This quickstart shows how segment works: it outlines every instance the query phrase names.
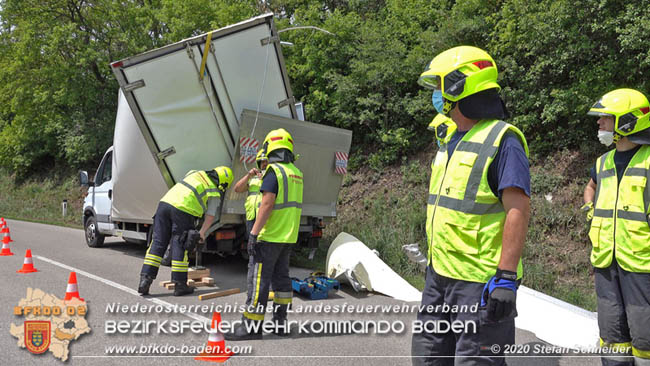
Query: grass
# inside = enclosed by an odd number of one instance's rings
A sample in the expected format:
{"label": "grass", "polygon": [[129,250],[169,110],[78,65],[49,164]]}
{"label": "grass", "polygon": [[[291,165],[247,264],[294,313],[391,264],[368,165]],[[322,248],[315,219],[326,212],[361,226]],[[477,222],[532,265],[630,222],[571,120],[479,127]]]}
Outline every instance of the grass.
{"label": "grass", "polygon": [[596,298],[593,280],[593,271],[589,258],[591,247],[588,237],[588,225],[584,214],[578,209],[582,204],[582,193],[588,179],[588,168],[592,162],[582,154],[563,151],[531,168],[531,189],[533,193],[531,200],[531,219],[523,256],[524,266],[524,285],[592,311],[596,311]]}
{"label": "grass", "polygon": [[[6,171],[0,169],[0,216],[11,219],[18,219],[27,221],[81,228],[81,214],[84,194],[85,190],[79,186],[76,176],[39,179],[34,179],[16,183],[13,175]],[[62,217],[62,202],[65,198],[68,202],[67,213],[66,217]]]}

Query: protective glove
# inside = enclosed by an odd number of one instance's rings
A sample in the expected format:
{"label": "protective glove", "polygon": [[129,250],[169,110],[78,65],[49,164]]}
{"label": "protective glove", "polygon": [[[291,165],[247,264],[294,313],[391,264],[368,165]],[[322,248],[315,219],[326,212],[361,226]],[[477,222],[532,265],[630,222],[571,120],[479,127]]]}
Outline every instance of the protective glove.
{"label": "protective glove", "polygon": [[512,314],[516,309],[517,273],[498,269],[496,275],[492,277],[484,287],[481,298],[481,307],[487,306],[487,316],[490,321],[498,321]]}
{"label": "protective glove", "polygon": [[249,256],[255,256],[256,254],[257,239],[257,235],[252,235],[254,234],[250,233],[247,245],[247,249]]}
{"label": "protective glove", "polygon": [[586,203],[579,209],[584,212],[586,213],[587,221],[591,221],[593,219],[594,211],[594,206],[592,201]]}

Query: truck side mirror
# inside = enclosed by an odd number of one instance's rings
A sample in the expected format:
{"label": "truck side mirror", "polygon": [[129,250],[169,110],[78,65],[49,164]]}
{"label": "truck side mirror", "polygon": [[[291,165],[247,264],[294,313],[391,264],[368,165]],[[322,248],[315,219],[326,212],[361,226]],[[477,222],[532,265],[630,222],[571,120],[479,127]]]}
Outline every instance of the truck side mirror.
{"label": "truck side mirror", "polygon": [[88,187],[89,186],[94,186],[94,182],[90,181],[89,182],[88,173],[85,171],[79,171],[79,175],[80,185]]}

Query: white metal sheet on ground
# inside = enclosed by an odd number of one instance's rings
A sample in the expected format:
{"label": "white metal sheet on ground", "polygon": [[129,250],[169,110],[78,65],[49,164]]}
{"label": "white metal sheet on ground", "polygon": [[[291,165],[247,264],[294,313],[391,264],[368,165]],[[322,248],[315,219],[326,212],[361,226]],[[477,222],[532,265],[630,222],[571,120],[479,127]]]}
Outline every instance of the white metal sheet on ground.
{"label": "white metal sheet on ground", "polygon": [[[592,349],[599,344],[599,332],[596,314],[521,285],[517,292],[517,305],[518,317],[514,319],[516,327],[534,333],[537,338],[556,346],[581,350]],[[333,241],[328,251],[326,268],[328,276],[345,280],[350,277],[368,290],[382,293],[404,301],[421,301],[422,294],[394,272],[367,247],[355,237],[346,233],[342,232]]]}
{"label": "white metal sheet on ground", "polygon": [[156,165],[123,94],[120,89],[119,96],[117,114],[114,135],[114,146],[112,168],[113,189],[111,213],[113,221],[145,222],[149,223],[154,214],[159,200],[167,191],[167,186],[161,174]]}
{"label": "white metal sheet on ground", "polygon": [[[219,165],[230,165],[231,159],[226,140],[232,138],[224,135],[211,110],[210,103],[199,81],[193,60],[189,58],[187,52],[183,50],[160,57],[128,68],[124,71],[130,81],[144,80],[146,86],[133,91],[137,103],[158,146],[161,151],[173,147],[176,152],[165,159],[175,181],[180,181],[189,170],[207,170]],[[198,56],[200,61],[200,56],[195,47],[191,47]]]}
{"label": "white metal sheet on ground", "polygon": [[328,277],[346,279],[346,274],[350,275],[364,287],[371,291],[376,291],[399,300],[412,302],[421,300],[422,296],[420,292],[397,274],[372,251],[355,237],[342,231],[334,240],[330,246],[328,251],[326,268]]}
{"label": "white metal sheet on ground", "polygon": [[599,333],[596,314],[523,286],[519,287],[517,294],[517,306],[518,316],[515,320],[516,327],[533,333],[541,340],[557,346],[578,349],[587,349],[597,346],[599,342]]}

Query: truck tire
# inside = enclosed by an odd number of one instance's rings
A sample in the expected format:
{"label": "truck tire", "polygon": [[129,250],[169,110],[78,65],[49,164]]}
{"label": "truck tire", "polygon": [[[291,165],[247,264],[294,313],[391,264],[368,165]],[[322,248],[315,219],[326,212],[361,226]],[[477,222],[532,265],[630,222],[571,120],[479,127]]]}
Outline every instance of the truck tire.
{"label": "truck tire", "polygon": [[85,236],[86,242],[89,247],[97,248],[103,246],[104,242],[105,236],[99,233],[98,228],[97,222],[95,216],[91,215],[86,219],[84,227],[85,232]]}
{"label": "truck tire", "polygon": [[241,258],[247,262],[249,261],[249,257],[250,257],[247,250],[239,250],[240,256]]}

